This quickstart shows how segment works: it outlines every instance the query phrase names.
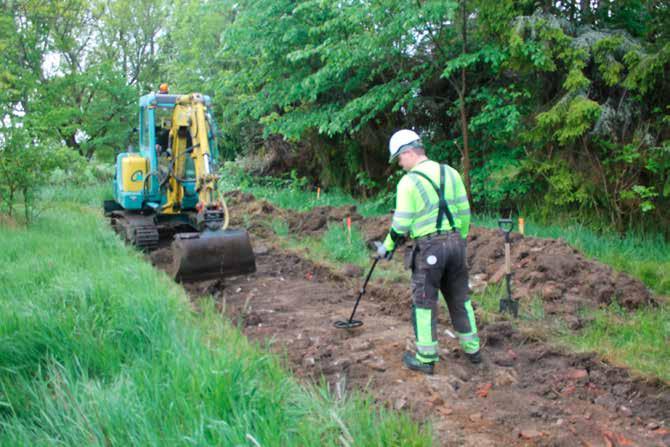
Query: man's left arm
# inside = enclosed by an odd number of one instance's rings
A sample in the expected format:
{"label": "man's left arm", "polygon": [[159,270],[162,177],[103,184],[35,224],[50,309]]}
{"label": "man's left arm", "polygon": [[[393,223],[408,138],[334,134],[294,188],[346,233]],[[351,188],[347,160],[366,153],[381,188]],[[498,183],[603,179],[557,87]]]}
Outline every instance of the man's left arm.
{"label": "man's left arm", "polygon": [[463,239],[466,239],[468,234],[471,220],[471,212],[466,190],[460,174],[454,169],[452,173],[457,177],[455,196],[454,217],[457,217],[460,221],[459,231]]}

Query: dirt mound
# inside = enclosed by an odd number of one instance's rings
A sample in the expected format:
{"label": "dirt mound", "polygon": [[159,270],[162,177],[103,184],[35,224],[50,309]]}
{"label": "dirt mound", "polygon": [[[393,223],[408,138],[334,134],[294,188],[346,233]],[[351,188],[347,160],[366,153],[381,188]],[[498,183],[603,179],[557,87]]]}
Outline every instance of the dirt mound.
{"label": "dirt mound", "polygon": [[352,222],[358,222],[362,220],[362,216],[357,213],[355,206],[336,207],[324,206],[314,208],[307,212],[295,213],[289,216],[287,220],[291,231],[308,234],[322,231],[326,229],[328,224],[332,222],[337,223],[342,223],[346,221],[347,217],[350,217]]}
{"label": "dirt mound", "polygon": [[[562,304],[575,308],[586,305],[591,306],[616,302],[629,309],[636,308],[654,303],[650,293],[643,283],[627,274],[616,272],[610,267],[595,261],[586,259],[582,254],[561,240],[544,239],[522,236],[515,232],[511,237],[512,243],[511,249],[514,297],[524,299],[535,295],[552,304],[549,309],[559,311]],[[468,261],[471,275],[485,282],[496,283],[504,277],[504,245],[503,237],[499,231],[481,228],[473,228],[468,239]]]}
{"label": "dirt mound", "polygon": [[319,206],[305,212],[298,212],[277,208],[264,199],[256,199],[252,194],[239,191],[231,191],[224,194],[232,215],[231,225],[244,225],[249,230],[257,230],[263,226],[267,227],[268,220],[279,218],[286,222],[291,232],[308,235],[325,231],[329,223],[344,223],[349,216],[352,222],[361,222],[363,219],[354,206],[333,207],[329,206]]}
{"label": "dirt mound", "polygon": [[367,218],[360,222],[361,227],[366,239],[366,242],[377,241],[383,241],[388,233],[390,227],[392,215],[390,214],[387,216],[383,216]]}
{"label": "dirt mound", "polygon": [[[605,305],[615,302],[628,309],[634,309],[646,305],[653,305],[654,301],[649,291],[642,282],[625,273],[616,272],[611,267],[589,259],[562,240],[545,239],[523,236],[518,233],[512,233],[513,294],[516,299],[527,300],[534,296],[541,297],[546,304],[545,311],[550,314],[577,314],[581,308]],[[231,226],[245,226],[249,231],[262,237],[272,236],[272,232],[269,223],[272,219],[283,218],[292,234],[317,235],[323,232],[331,222],[342,223],[348,216],[360,227],[367,241],[382,240],[386,236],[392,216],[362,218],[354,206],[336,207],[316,207],[306,212],[297,212],[277,208],[264,199],[257,199],[251,194],[238,191],[232,191],[225,194],[232,217]],[[504,243],[502,234],[497,230],[472,227],[468,239],[468,261],[472,283],[483,285],[499,283],[504,277]],[[401,261],[402,256],[396,256],[395,262]],[[403,293],[398,299],[405,299]]]}

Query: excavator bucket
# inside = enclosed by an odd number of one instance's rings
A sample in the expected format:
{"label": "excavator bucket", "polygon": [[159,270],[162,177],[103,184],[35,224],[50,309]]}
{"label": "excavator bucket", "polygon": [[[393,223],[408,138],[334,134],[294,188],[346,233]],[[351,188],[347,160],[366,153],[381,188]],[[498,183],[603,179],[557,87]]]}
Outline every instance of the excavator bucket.
{"label": "excavator bucket", "polygon": [[250,273],[256,271],[255,260],[247,231],[240,229],[228,229],[215,231],[205,231],[201,233],[177,233],[172,243],[173,261],[171,273],[177,281],[183,282],[213,279]]}

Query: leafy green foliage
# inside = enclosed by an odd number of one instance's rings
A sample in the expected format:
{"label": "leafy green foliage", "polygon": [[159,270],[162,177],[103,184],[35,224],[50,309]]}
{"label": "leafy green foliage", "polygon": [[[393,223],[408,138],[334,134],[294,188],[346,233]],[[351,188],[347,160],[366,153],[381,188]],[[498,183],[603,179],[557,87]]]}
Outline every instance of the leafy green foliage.
{"label": "leafy green foliage", "polygon": [[[317,0],[264,2],[257,0],[206,2],[200,0],[156,1],[17,0],[0,5],[0,108],[8,127],[23,127],[42,145],[70,147],[85,157],[108,161],[131,142],[137,96],[168,80],[174,92],[202,91],[212,95],[221,129],[221,152],[228,158],[249,154],[264,160],[290,159],[281,169],[299,172],[310,184],[360,195],[392,194],[395,167],[388,167],[386,144],[392,131],[408,126],[420,132],[431,157],[455,166],[469,180],[474,209],[489,210],[528,200],[544,207],[556,204],[551,192],[566,189],[548,184],[547,166],[537,170],[537,163],[553,164],[552,171],[574,171],[589,199],[565,198],[560,211],[586,218],[606,218],[620,231],[638,221],[669,229],[667,157],[666,148],[670,57],[670,15],[665,7],[649,1],[617,0],[597,3],[551,2],[538,9],[536,1],[442,1],[405,2],[394,0],[330,3]],[[631,149],[638,155],[626,161],[617,155]]]}
{"label": "leafy green foliage", "polygon": [[[28,133],[22,128],[15,129],[5,129],[5,132],[0,132],[0,211],[4,208],[9,215],[13,214],[15,207],[19,203],[23,206],[25,222],[29,224],[35,216],[36,197],[41,187],[47,184],[53,171],[75,165],[79,162],[77,155],[66,149],[36,144],[31,140]],[[18,202],[21,196],[22,202]]]}
{"label": "leafy green foliage", "polygon": [[539,114],[537,118],[539,126],[545,131],[550,132],[553,130],[553,134],[561,145],[573,143],[576,139],[582,136],[591,128],[598,118],[600,113],[600,107],[596,102],[582,96],[578,96],[573,99],[564,101],[560,103],[549,111]]}

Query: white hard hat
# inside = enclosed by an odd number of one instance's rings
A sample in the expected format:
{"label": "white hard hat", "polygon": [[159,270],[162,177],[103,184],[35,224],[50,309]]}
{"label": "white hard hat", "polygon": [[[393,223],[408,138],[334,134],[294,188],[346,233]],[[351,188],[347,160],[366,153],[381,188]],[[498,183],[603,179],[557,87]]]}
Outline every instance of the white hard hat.
{"label": "white hard hat", "polygon": [[[390,139],[389,146],[390,157],[389,162],[391,162],[408,148],[421,145],[420,136],[414,131],[406,129],[402,129],[394,133]],[[409,144],[417,142],[419,144],[413,145]]]}

